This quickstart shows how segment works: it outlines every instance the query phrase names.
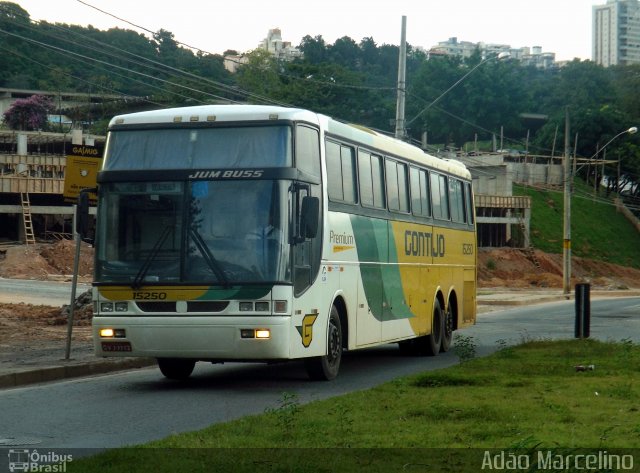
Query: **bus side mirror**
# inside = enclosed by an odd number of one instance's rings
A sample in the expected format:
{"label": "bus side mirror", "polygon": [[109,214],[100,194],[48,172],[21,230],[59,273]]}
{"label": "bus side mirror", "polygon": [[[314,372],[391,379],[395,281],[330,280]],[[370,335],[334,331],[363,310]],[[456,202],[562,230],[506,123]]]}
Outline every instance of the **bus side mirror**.
{"label": "bus side mirror", "polygon": [[300,221],[300,237],[305,239],[310,238],[315,238],[318,232],[319,212],[319,200],[317,197],[305,196],[302,201]]}
{"label": "bus side mirror", "polygon": [[79,235],[81,240],[87,242],[92,243],[92,239],[88,238],[89,230],[89,208],[90,204],[89,199],[89,193],[95,193],[97,189],[91,188],[93,189],[84,189],[79,193],[77,201],[76,220],[76,231]]}

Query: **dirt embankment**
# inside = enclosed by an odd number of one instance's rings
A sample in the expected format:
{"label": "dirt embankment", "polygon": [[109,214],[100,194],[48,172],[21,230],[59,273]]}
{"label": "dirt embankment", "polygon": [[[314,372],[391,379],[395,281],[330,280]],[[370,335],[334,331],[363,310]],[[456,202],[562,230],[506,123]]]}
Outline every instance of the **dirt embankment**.
{"label": "dirt embankment", "polygon": [[[478,260],[478,287],[540,288],[563,288],[563,267],[562,254],[548,254],[535,249],[533,257],[529,257],[526,253],[518,249],[506,248],[492,249],[479,249]],[[588,283],[595,289],[613,290],[617,289],[640,288],[640,269],[625,267],[609,263],[578,257],[573,257],[571,263],[571,284],[572,288],[576,283]]]}
{"label": "dirt embankment", "polygon": [[[62,240],[55,243],[49,244],[23,245],[14,245],[0,248],[0,277],[20,279],[55,280],[71,279],[73,272],[76,248],[76,243],[69,240]],[[79,279],[90,281],[93,269],[93,249],[88,245],[82,242],[79,263]]]}
{"label": "dirt embankment", "polygon": [[[20,303],[0,303],[0,354],[24,350],[23,343],[29,341],[30,345],[64,340],[69,311],[69,306],[55,307],[44,305],[36,305]],[[72,281],[76,247],[75,242],[64,240],[52,244],[18,245],[0,247],[0,278],[65,281]],[[83,326],[77,335],[89,340],[89,327],[92,315],[92,310],[90,294],[79,294],[74,312],[74,326]],[[93,250],[90,246],[82,243],[79,264],[79,280],[87,283],[91,280],[93,265]]]}

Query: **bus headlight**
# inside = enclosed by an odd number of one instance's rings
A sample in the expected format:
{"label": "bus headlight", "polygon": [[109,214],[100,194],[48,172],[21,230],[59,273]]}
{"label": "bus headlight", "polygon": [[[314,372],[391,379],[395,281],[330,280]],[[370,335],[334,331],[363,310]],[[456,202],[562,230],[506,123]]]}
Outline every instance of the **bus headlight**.
{"label": "bus headlight", "polygon": [[258,339],[269,339],[270,337],[270,330],[268,329],[256,329],[255,333],[255,337]]}
{"label": "bus headlight", "polygon": [[100,303],[100,312],[106,313],[110,313],[114,311],[114,306],[112,302],[104,302]]}
{"label": "bus headlight", "polygon": [[115,311],[118,312],[127,312],[128,310],[128,303],[126,302],[116,302],[115,305]]}
{"label": "bus headlight", "polygon": [[269,302],[264,301],[260,301],[255,303],[255,311],[258,312],[268,312],[269,310]]}
{"label": "bus headlight", "polygon": [[115,333],[113,329],[111,328],[103,328],[105,329],[100,329],[99,334],[101,338],[113,338]]}
{"label": "bus headlight", "polygon": [[103,328],[99,330],[99,336],[102,338],[126,338],[126,333],[125,329],[124,329]]}
{"label": "bus headlight", "polygon": [[104,313],[123,312],[128,312],[128,302],[124,301],[119,302],[101,302],[99,306],[100,312]]}

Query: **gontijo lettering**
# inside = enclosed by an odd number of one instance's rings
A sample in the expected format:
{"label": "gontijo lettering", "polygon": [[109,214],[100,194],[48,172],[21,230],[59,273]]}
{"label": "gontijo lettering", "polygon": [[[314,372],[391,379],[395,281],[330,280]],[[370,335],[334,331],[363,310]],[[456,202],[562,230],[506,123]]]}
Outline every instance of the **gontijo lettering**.
{"label": "gontijo lettering", "polygon": [[405,254],[408,256],[420,256],[445,257],[445,237],[441,234],[433,234],[430,232],[423,232],[407,230],[405,234],[404,242],[405,246]]}

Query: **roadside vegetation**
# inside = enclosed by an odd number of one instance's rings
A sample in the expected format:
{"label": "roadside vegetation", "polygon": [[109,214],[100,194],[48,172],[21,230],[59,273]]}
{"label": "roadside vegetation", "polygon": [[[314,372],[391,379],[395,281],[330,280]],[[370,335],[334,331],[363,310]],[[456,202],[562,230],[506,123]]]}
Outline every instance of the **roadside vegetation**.
{"label": "roadside vegetation", "polygon": [[[595,195],[593,187],[576,178],[574,182],[574,190],[571,201],[571,219],[572,255],[618,264],[629,267],[640,268],[640,235],[634,227],[622,214],[617,212],[613,202],[616,193],[609,196],[601,189],[599,194]],[[513,184],[513,195],[529,195],[532,199],[531,230],[532,245],[536,248],[549,253],[561,253],[563,238],[563,192]]]}
{"label": "roadside vegetation", "polygon": [[460,335],[454,348],[462,362],[458,366],[401,378],[372,389],[304,405],[299,402],[295,393],[284,392],[278,403],[261,415],[247,417],[194,432],[175,435],[137,448],[119,449],[68,464],[68,471],[98,472],[135,471],[145,472],[178,471],[401,471],[404,465],[413,465],[417,468],[440,463],[440,467],[428,471],[479,471],[485,450],[505,449],[524,455],[534,455],[534,451],[573,452],[577,449],[605,449],[613,453],[617,449],[640,448],[640,384],[640,347],[627,340],[614,343],[589,340],[557,341],[524,341],[521,345],[511,347],[499,342],[498,351],[491,356],[476,358],[474,338]]}

